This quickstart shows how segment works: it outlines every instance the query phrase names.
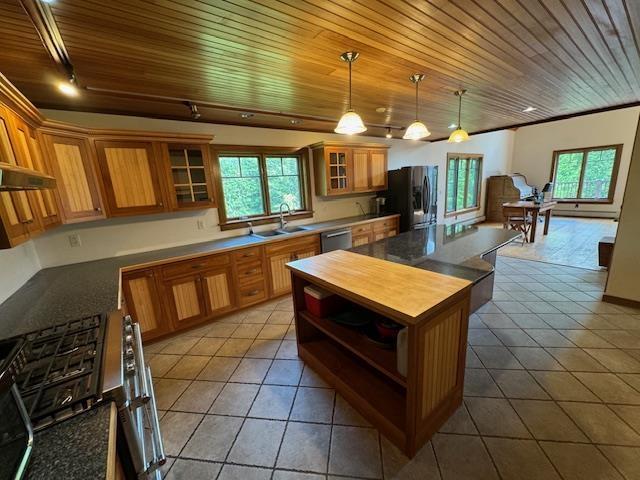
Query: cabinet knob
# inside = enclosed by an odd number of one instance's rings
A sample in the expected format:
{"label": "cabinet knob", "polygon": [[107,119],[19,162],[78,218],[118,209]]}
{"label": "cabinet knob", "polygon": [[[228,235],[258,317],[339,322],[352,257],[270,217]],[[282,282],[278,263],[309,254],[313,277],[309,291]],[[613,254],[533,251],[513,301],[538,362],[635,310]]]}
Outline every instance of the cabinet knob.
{"label": "cabinet knob", "polygon": [[102,212],[102,208],[101,207],[97,207],[93,209],[97,212]]}
{"label": "cabinet knob", "polygon": [[260,293],[260,290],[252,290],[254,291],[247,292],[246,295],[247,296],[254,296]]}

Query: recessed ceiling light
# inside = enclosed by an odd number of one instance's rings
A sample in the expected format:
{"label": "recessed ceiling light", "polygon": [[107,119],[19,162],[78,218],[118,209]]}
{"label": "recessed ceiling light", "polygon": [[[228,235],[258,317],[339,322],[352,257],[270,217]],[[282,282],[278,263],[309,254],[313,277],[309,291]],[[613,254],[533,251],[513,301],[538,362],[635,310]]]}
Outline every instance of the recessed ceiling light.
{"label": "recessed ceiling light", "polygon": [[522,110],[525,113],[533,112],[533,111],[537,110],[537,108],[530,106],[529,106]]}
{"label": "recessed ceiling light", "polygon": [[378,107],[374,110],[378,113],[385,113],[387,110],[387,108],[385,107]]}
{"label": "recessed ceiling light", "polygon": [[254,116],[254,114],[252,113],[245,112],[240,114],[241,118],[246,119],[248,119]]}
{"label": "recessed ceiling light", "polygon": [[455,129],[457,126],[457,124],[455,123],[453,123],[449,125],[448,128],[451,129]]}

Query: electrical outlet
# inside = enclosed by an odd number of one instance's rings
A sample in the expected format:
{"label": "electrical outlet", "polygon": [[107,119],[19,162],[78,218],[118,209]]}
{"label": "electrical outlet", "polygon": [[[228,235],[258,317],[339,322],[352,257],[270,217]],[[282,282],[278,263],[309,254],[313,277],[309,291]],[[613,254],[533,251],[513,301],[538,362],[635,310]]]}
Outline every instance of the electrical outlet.
{"label": "electrical outlet", "polygon": [[69,243],[71,247],[80,247],[82,243],[79,234],[72,234],[68,236]]}
{"label": "electrical outlet", "polygon": [[200,230],[204,230],[205,228],[205,224],[203,220],[197,220],[197,229]]}

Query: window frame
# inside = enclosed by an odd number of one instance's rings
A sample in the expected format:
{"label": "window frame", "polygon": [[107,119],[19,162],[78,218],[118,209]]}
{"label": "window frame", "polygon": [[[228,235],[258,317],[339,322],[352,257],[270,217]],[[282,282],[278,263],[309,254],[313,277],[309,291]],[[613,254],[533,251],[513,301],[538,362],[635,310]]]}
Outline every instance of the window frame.
{"label": "window frame", "polygon": [[[254,226],[277,222],[280,216],[279,212],[271,212],[267,171],[266,166],[266,158],[273,156],[278,157],[299,156],[300,182],[302,209],[294,210],[284,216],[288,219],[293,220],[311,218],[313,214],[312,197],[310,187],[309,153],[307,148],[248,146],[226,145],[214,145],[212,148],[215,182],[218,194],[218,203],[219,223],[221,230],[227,230],[247,227],[250,221]],[[258,157],[265,214],[242,217],[227,217],[222,178],[219,160],[221,156],[249,156]]]}
{"label": "window frame", "polygon": [[[453,217],[480,210],[481,206],[482,178],[482,172],[484,156],[483,154],[455,153],[447,153],[447,158],[445,174],[445,186],[444,209],[444,217],[446,218]],[[447,213],[447,202],[449,190],[449,168],[450,162],[459,159],[478,159],[478,167],[476,183],[477,187],[475,202],[477,206],[459,209]],[[464,198],[466,199],[468,194],[469,178],[470,169],[467,167]],[[457,185],[457,174],[458,170],[456,167],[456,180],[455,184]]]}
{"label": "window frame", "polygon": [[[555,198],[552,191],[552,200],[558,203],[579,204],[613,204],[621,158],[623,144],[608,145],[568,149],[556,150],[553,151],[550,179],[554,186],[555,191],[555,180],[558,162],[558,158],[560,154],[581,152],[583,155],[582,160],[582,164],[578,186],[577,198],[570,199],[568,198]],[[587,156],[590,151],[601,150],[607,149],[615,149],[616,152],[612,169],[610,184],[607,198],[599,199],[589,199],[579,198],[583,188],[583,183],[585,171],[585,164]]]}

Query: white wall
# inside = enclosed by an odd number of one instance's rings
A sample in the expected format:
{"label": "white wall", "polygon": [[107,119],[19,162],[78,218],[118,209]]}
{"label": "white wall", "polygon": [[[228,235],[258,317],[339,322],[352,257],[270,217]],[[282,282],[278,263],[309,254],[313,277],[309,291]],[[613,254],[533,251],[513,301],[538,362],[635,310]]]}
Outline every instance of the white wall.
{"label": "white wall", "polygon": [[0,250],[0,304],[19,288],[41,268],[40,262],[32,241],[26,243],[8,250]]}
{"label": "white wall", "polygon": [[[105,220],[65,226],[49,232],[34,240],[41,264],[45,267],[78,262],[204,241],[225,236],[245,234],[245,229],[222,232],[218,226],[217,209],[202,211],[166,214]],[[346,140],[344,135],[223,125],[76,112],[43,110],[43,114],[48,118],[94,128],[111,128],[211,134],[215,136],[214,143],[223,144],[301,147],[323,140]],[[472,137],[470,142],[453,146],[444,142],[428,143],[360,136],[348,139],[352,141],[386,143],[391,146],[389,153],[389,168],[394,169],[402,166],[427,164],[440,166],[439,193],[439,205],[444,205],[444,175],[447,152],[483,153],[485,157],[483,176],[507,172],[513,140],[513,131],[504,131]],[[355,202],[360,202],[367,211],[372,195],[363,194],[335,199],[330,199],[313,196],[314,217],[297,223],[308,223],[361,214]],[[72,248],[67,237],[73,233],[79,233],[82,245]],[[482,210],[459,218],[458,221],[484,215]],[[205,230],[197,230],[197,220],[205,220]],[[443,214],[439,212],[439,222],[443,222]],[[457,221],[451,217],[448,222]]]}
{"label": "white wall", "polygon": [[639,246],[640,230],[640,125],[638,125],[624,198],[620,220],[618,227],[612,260],[606,287],[605,293],[611,296],[640,302],[640,289],[637,284],[640,272],[640,250]]}
{"label": "white wall", "polygon": [[574,204],[562,204],[556,209],[557,213],[614,217],[618,215],[621,205],[637,126],[640,107],[631,107],[541,124],[518,128],[515,137],[512,168],[514,172],[524,173],[529,183],[541,187],[550,179],[553,151],[558,150],[618,144],[623,144],[621,160],[616,186],[613,205],[598,205],[580,204],[577,209]]}

